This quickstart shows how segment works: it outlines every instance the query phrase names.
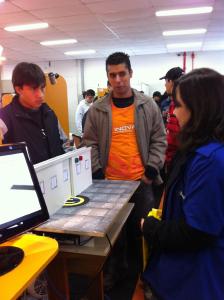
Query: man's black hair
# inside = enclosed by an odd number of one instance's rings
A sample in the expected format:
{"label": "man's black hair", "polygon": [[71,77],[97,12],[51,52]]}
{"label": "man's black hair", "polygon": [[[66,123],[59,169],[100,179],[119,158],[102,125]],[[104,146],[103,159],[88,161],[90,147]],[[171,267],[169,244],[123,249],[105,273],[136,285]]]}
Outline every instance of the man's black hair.
{"label": "man's black hair", "polygon": [[156,97],[162,98],[161,97],[161,93],[159,91],[155,91],[153,94],[153,98]]}
{"label": "man's black hair", "polygon": [[85,96],[93,96],[94,98],[95,94],[95,91],[91,89],[89,89],[85,92]]}
{"label": "man's black hair", "polygon": [[32,63],[24,62],[20,62],[22,63],[17,64],[13,71],[12,78],[12,83],[15,90],[16,85],[17,86],[22,88],[24,84],[25,85],[33,86],[34,88],[39,87],[45,87],[46,85],[46,78],[44,73],[41,68],[37,65]]}
{"label": "man's black hair", "polygon": [[169,96],[167,92],[166,91],[161,95],[161,99],[160,100],[162,101],[168,98]]}
{"label": "man's black hair", "polygon": [[83,99],[84,99],[86,95],[86,91],[82,91],[82,93]]}
{"label": "man's black hair", "polygon": [[107,70],[109,65],[112,65],[125,64],[129,71],[130,73],[132,70],[130,60],[130,58],[128,54],[121,52],[116,52],[107,57],[106,62],[106,72]]}

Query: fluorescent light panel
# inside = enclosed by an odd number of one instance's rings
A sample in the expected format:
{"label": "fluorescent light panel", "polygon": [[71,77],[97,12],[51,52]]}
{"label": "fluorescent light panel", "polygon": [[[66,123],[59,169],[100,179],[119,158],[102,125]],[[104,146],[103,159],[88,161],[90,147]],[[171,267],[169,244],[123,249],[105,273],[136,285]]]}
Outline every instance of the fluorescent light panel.
{"label": "fluorescent light panel", "polygon": [[60,40],[44,41],[40,42],[41,45],[48,46],[59,45],[72,44],[77,43],[77,40],[73,39],[66,39],[64,40]]}
{"label": "fluorescent light panel", "polygon": [[48,27],[49,26],[48,23],[35,23],[33,24],[27,24],[12,26],[8,26],[4,28],[7,31],[12,31],[10,32],[19,31],[32,30],[39,29],[43,29]]}
{"label": "fluorescent light panel", "polygon": [[203,34],[207,32],[207,30],[203,28],[199,28],[197,29],[189,29],[168,31],[164,31],[163,34],[165,36],[170,36],[185,35],[202,34]]}
{"label": "fluorescent light panel", "polygon": [[71,51],[68,51],[63,54],[68,55],[73,55],[88,54],[92,54],[96,53],[96,51],[92,49],[88,49],[88,50]]}
{"label": "fluorescent light panel", "polygon": [[200,42],[192,42],[190,43],[180,43],[168,44],[165,46],[169,49],[175,49],[182,48],[180,49],[184,48],[182,49],[189,48],[196,48],[201,47],[202,43]]}
{"label": "fluorescent light panel", "polygon": [[219,43],[221,44],[214,43],[216,44],[212,43],[214,44],[207,44],[206,46],[206,43],[203,47],[203,50],[224,50],[224,43]]}
{"label": "fluorescent light panel", "polygon": [[205,6],[207,7],[198,7],[190,8],[178,9],[170,10],[158,11],[155,13],[157,17],[158,16],[172,16],[185,15],[200,14],[207,13],[211,13],[213,11],[213,7],[209,6]]}

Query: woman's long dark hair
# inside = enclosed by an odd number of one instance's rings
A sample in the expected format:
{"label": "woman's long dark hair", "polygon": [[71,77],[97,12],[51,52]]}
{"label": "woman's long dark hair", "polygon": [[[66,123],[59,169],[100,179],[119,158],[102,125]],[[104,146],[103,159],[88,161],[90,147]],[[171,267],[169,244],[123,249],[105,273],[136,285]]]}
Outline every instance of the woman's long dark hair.
{"label": "woman's long dark hair", "polygon": [[175,90],[179,89],[181,98],[191,113],[190,120],[184,125],[179,134],[180,150],[184,151],[190,151],[211,141],[215,141],[224,142],[224,77],[219,73],[211,69],[205,68],[196,69],[183,76],[177,81]]}

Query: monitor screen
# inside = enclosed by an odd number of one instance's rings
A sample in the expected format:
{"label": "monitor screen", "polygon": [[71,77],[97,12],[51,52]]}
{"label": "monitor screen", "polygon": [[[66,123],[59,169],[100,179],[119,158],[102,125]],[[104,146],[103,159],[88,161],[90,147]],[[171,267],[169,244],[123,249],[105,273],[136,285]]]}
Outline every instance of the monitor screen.
{"label": "monitor screen", "polygon": [[0,243],[1,243],[12,237],[28,230],[47,220],[49,217],[46,205],[33,167],[28,156],[27,148],[25,143],[20,143],[0,146]]}

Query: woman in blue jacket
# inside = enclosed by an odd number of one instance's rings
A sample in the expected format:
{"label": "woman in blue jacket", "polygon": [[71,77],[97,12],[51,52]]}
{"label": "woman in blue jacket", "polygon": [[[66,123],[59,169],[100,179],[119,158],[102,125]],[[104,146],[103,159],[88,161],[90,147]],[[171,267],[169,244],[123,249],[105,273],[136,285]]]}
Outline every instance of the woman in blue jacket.
{"label": "woman in blue jacket", "polygon": [[150,248],[150,255],[148,265],[142,277],[153,294],[145,299],[178,300],[224,300],[224,294],[224,99],[223,95],[224,87],[224,77],[216,71],[205,68],[201,68],[190,72],[179,79],[176,89],[175,106],[174,112],[182,129],[179,136],[180,148],[174,161],[167,185],[162,216],[160,221],[150,216],[142,222],[142,230]]}

